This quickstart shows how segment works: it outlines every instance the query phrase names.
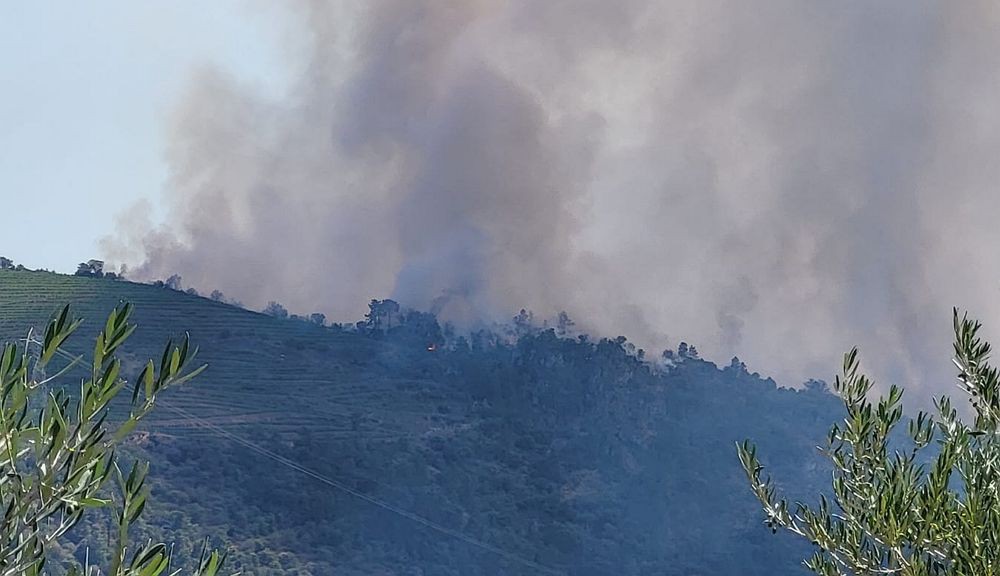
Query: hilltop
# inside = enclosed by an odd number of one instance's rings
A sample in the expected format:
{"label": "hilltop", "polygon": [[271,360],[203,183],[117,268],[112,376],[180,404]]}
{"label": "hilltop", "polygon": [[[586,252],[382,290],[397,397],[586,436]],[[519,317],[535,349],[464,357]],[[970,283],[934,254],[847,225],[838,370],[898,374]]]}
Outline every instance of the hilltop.
{"label": "hilltop", "polygon": [[[39,327],[64,302],[88,320],[69,349],[82,354],[108,311],[123,298],[135,304],[139,329],[130,345],[127,367],[134,371],[168,339],[189,332],[210,367],[202,377],[168,396],[153,419],[129,441],[133,454],[153,459],[154,488],[145,532],[179,543],[176,556],[184,559],[206,534],[232,546],[234,565],[254,574],[534,574],[550,569],[567,574],[798,574],[805,550],[793,538],[766,532],[735,455],[734,442],[754,437],[793,496],[816,494],[828,478],[815,450],[830,423],[841,418],[836,399],[821,389],[784,390],[735,362],[724,368],[685,353],[665,372],[641,360],[624,339],[561,338],[553,330],[525,329],[511,338],[487,333],[468,338],[445,335],[427,315],[376,330],[333,329],[302,321],[279,319],[167,288],[122,281],[23,271],[0,271],[0,339],[23,338],[27,326]],[[103,526],[91,523],[76,532],[77,541],[101,542]],[[63,552],[83,556],[83,546]]]}

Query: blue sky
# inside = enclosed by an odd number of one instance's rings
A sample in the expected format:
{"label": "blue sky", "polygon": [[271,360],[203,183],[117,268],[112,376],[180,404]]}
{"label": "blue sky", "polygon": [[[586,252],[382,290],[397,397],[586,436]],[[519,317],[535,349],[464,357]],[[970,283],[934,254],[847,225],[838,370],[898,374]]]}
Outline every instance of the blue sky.
{"label": "blue sky", "polygon": [[3,74],[0,107],[0,253],[30,266],[70,272],[78,262],[98,255],[97,240],[111,232],[115,214],[143,197],[157,206],[167,171],[162,160],[164,120],[195,68],[215,65],[266,92],[280,93],[286,79],[281,41],[283,27],[274,22],[279,13],[247,2],[227,0],[144,3],[120,0],[94,3],[58,2],[3,2],[0,24],[0,70]]}

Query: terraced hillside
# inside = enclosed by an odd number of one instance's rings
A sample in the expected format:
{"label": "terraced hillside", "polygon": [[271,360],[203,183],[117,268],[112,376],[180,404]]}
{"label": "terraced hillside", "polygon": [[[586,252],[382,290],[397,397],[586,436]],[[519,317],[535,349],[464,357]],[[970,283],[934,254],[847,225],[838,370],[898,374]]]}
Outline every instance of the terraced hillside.
{"label": "terraced hillside", "polygon": [[[120,300],[136,305],[135,321],[143,328],[131,346],[134,372],[146,358],[157,356],[167,338],[176,338],[187,332],[200,348],[200,360],[209,364],[209,371],[195,384],[173,393],[170,404],[238,432],[265,430],[275,439],[305,429],[318,438],[333,440],[365,433],[367,438],[389,439],[412,436],[459,418],[412,411],[414,396],[433,401],[435,384],[415,374],[394,379],[391,383],[358,367],[381,362],[398,362],[405,351],[303,322],[282,320],[180,292],[136,283],[51,274],[43,272],[0,272],[0,334],[5,338],[22,337],[27,326],[42,328],[50,315],[68,302],[77,315],[87,319],[75,340],[66,348],[73,353],[86,353],[105,316]],[[160,411],[149,431],[156,436],[208,434],[194,422],[169,411]],[[331,351],[336,350],[336,361],[330,362]],[[287,418],[290,413],[298,415],[294,420]]]}
{"label": "terraced hillside", "polygon": [[[165,340],[188,331],[210,369],[196,381],[170,393],[152,420],[132,438],[134,453],[153,459],[154,491],[146,533],[177,542],[176,557],[186,557],[208,535],[232,546],[234,566],[252,574],[793,574],[803,551],[793,540],[766,534],[740,472],[732,443],[748,435],[758,440],[763,453],[778,455],[777,474],[794,482],[791,493],[815,493],[825,477],[812,449],[838,414],[835,401],[826,392],[782,390],[736,363],[724,370],[696,358],[684,358],[666,375],[649,369],[622,340],[559,339],[550,331],[532,331],[512,343],[486,335],[429,342],[421,333],[401,329],[372,333],[334,330],[295,320],[281,320],[172,290],[134,283],[34,272],[0,271],[0,339],[22,338],[28,325],[38,327],[65,301],[87,321],[68,350],[85,353],[105,314],[122,298],[135,304],[138,328],[127,357],[132,371],[159,352]],[[79,529],[65,555],[99,554],[105,528],[95,522]]]}

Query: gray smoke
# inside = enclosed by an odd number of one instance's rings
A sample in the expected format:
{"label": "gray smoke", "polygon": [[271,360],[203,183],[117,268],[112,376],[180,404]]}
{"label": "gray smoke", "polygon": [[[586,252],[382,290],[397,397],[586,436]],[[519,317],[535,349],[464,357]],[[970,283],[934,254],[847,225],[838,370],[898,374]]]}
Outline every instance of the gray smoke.
{"label": "gray smoke", "polygon": [[524,306],[545,317],[565,309],[584,327],[608,335],[621,333],[652,349],[692,341],[707,356],[723,360],[735,354],[786,385],[834,374],[842,352],[856,343],[875,373],[909,385],[948,386],[950,306],[963,306],[998,328],[997,256],[1000,167],[1000,21],[990,2],[945,3],[915,0],[833,2],[706,0],[389,1],[349,4],[297,4],[294,37],[304,48],[288,64],[301,73],[286,99],[271,102],[212,68],[198,73],[174,112],[166,155],[172,176],[164,194],[169,213],[166,227],[150,231],[138,208],[123,219],[123,232],[106,243],[109,259],[125,260],[142,279],[181,274],[187,285],[223,291],[257,308],[273,298],[298,312],[321,311],[338,320],[358,318],[371,297],[391,297],[425,310],[447,293],[453,316],[506,317]]}

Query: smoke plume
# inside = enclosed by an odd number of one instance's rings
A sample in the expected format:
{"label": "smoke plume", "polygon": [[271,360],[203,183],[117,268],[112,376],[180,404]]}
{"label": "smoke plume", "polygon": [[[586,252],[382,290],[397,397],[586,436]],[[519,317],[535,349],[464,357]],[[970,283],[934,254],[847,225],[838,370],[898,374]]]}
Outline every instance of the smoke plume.
{"label": "smoke plume", "polygon": [[217,288],[255,308],[274,298],[298,312],[320,311],[335,319],[358,319],[370,297],[389,297],[425,310],[447,293],[457,316],[508,317],[523,306],[544,317],[565,309],[583,327],[608,335],[623,334],[651,349],[691,341],[707,356],[723,360],[735,354],[785,385],[833,375],[843,351],[856,344],[875,373],[907,385],[947,386],[951,306],[958,304],[999,328],[998,277],[1000,150],[1000,15],[989,2],[944,3],[919,0],[873,2],[584,0],[389,0],[352,5],[296,4],[289,66],[299,73],[286,99],[270,101],[215,69],[199,70],[174,111],[166,154],[171,176],[163,197],[169,213],[165,226],[152,230],[137,208],[106,246],[109,259],[126,260],[139,278],[162,278],[176,273],[201,290]]}

